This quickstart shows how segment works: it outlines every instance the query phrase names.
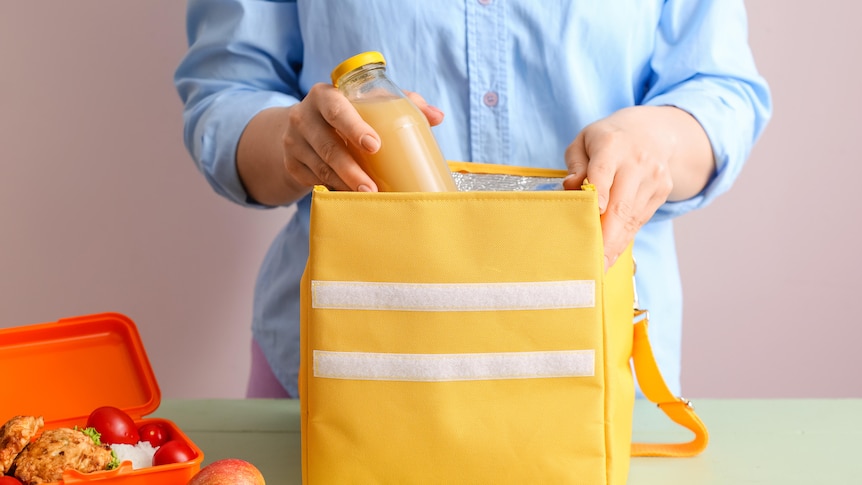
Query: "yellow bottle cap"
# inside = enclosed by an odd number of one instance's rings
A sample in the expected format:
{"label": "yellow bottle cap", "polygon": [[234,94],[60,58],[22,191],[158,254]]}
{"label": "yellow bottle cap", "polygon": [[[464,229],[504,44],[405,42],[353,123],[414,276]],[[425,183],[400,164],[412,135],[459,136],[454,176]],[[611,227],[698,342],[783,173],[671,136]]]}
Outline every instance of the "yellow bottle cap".
{"label": "yellow bottle cap", "polygon": [[383,56],[380,52],[373,51],[369,51],[352,56],[335,67],[331,73],[331,78],[334,86],[338,87],[338,80],[345,74],[355,69],[368,64],[381,64],[385,65],[385,60]]}

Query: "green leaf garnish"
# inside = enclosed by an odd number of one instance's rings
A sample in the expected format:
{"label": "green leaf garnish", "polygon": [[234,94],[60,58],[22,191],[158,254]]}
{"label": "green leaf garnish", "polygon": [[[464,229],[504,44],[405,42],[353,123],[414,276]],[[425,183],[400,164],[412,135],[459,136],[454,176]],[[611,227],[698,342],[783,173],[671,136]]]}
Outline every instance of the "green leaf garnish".
{"label": "green leaf garnish", "polygon": [[[82,429],[77,426],[73,427],[76,431],[80,431],[91,438],[95,445],[101,447],[102,445],[100,437],[101,435],[95,428],[91,427],[86,428]],[[112,470],[119,467],[120,463],[118,457],[113,449],[111,449],[111,459],[107,465],[105,470]]]}
{"label": "green leaf garnish", "polygon": [[95,428],[91,427],[81,429],[76,426],[75,425],[74,429],[80,431],[90,437],[96,446],[102,446],[100,438],[100,434]]}
{"label": "green leaf garnish", "polygon": [[120,462],[114,450],[112,448],[111,451],[112,460],[107,464],[106,470],[112,470],[119,467],[120,463]]}

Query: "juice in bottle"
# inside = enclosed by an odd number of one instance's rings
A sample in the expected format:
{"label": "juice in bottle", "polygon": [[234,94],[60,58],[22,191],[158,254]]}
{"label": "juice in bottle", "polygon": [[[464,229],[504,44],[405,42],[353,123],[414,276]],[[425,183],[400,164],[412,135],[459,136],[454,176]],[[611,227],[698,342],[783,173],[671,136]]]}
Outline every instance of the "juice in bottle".
{"label": "juice in bottle", "polygon": [[432,192],[457,191],[454,181],[425,116],[385,74],[385,60],[380,53],[368,52],[349,58],[332,71],[333,84],[347,97],[363,119],[376,131],[380,138],[380,148],[374,155],[348,147],[361,166],[376,183],[380,191],[407,192]]}

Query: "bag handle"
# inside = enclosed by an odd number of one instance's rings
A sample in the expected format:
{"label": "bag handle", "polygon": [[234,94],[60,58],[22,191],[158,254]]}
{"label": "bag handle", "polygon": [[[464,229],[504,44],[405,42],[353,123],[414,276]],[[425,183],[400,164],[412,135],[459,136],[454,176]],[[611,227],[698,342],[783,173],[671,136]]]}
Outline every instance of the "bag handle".
{"label": "bag handle", "polygon": [[648,313],[644,310],[635,310],[633,353],[634,369],[641,389],[646,398],[657,405],[670,419],[692,431],[696,435],[692,441],[684,443],[632,443],[631,452],[632,456],[667,457],[689,457],[697,455],[705,449],[708,443],[708,433],[706,427],[697,415],[691,402],[681,397],[676,397],[668,388],[657,365],[647,333],[648,321]]}

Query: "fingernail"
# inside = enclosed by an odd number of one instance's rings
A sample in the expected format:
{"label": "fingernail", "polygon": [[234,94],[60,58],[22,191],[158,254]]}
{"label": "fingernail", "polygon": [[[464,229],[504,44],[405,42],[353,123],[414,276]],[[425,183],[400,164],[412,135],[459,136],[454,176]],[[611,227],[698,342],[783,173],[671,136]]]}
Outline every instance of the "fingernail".
{"label": "fingernail", "polygon": [[358,186],[357,190],[360,192],[372,192],[372,189],[367,185],[363,184],[359,186]]}
{"label": "fingernail", "polygon": [[429,109],[435,113],[442,116],[443,114],[443,112],[441,110],[434,106],[430,105],[428,105],[428,109]]}
{"label": "fingernail", "polygon": [[600,212],[600,214],[604,214],[605,210],[606,212],[607,201],[606,197],[602,195],[598,195],[598,204]]}
{"label": "fingernail", "polygon": [[380,147],[380,142],[376,139],[370,135],[366,134],[367,135],[363,135],[360,141],[361,146],[367,151],[371,153],[375,153]]}

